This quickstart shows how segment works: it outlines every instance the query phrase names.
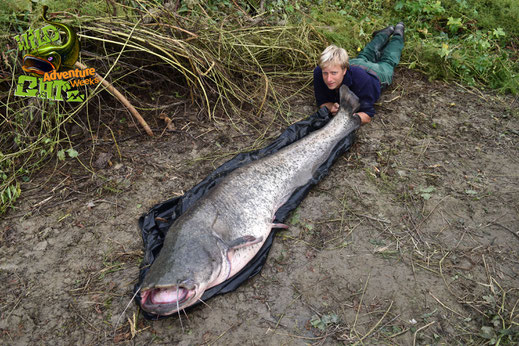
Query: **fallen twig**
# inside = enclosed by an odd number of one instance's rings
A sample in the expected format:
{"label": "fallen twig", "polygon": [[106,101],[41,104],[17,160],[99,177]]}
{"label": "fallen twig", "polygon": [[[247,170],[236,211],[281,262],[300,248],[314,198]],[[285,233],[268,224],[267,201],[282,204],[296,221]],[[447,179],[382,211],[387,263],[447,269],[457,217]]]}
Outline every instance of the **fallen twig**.
{"label": "fallen twig", "polygon": [[392,300],[388,308],[383,315],[375,325],[362,337],[353,345],[356,345],[363,342],[362,341],[367,337],[370,336],[373,331],[378,327],[385,317],[389,312],[392,306],[393,302]]}
{"label": "fallen twig", "polygon": [[501,227],[509,232],[517,238],[519,239],[519,231],[517,232],[515,232],[507,227],[503,225],[496,222],[491,222],[488,224],[491,224],[496,225]]}
{"label": "fallen twig", "polygon": [[429,291],[429,294],[441,305],[445,308],[454,313],[462,318],[466,318],[466,316],[464,316],[460,313],[456,311],[451,308],[450,308],[443,303],[437,298]]}
{"label": "fallen twig", "polygon": [[417,333],[422,330],[427,328],[431,325],[437,322],[435,321],[433,321],[431,322],[426,325],[422,327],[421,327],[415,331],[413,339],[413,346],[417,345],[416,344],[416,341]]}
{"label": "fallen twig", "polygon": [[359,304],[358,305],[356,313],[355,318],[353,325],[352,330],[355,334],[357,334],[356,327],[357,322],[359,313],[362,307],[362,305],[365,293],[370,279],[371,273],[369,273],[364,286]]}
{"label": "fallen twig", "polygon": [[[105,86],[107,90],[115,96],[130,112],[134,116],[144,129],[149,136],[153,136],[154,134],[149,126],[139,113],[128,100],[125,96],[120,93],[112,84],[107,81],[102,77],[99,74],[95,73],[95,76],[100,80],[101,84]],[[87,69],[87,66],[79,62],[75,62],[75,66],[82,69]]]}

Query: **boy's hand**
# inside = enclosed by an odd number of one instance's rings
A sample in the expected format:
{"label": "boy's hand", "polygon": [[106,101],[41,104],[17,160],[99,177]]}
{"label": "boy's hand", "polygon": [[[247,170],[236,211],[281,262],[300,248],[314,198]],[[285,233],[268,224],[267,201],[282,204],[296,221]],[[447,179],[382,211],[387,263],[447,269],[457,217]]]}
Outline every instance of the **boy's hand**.
{"label": "boy's hand", "polygon": [[[329,102],[322,105],[321,106],[321,107],[326,106],[332,115],[333,117],[338,112],[340,105],[336,103]],[[367,113],[363,112],[362,112],[355,113],[360,117],[362,125],[370,122],[371,118]]]}
{"label": "boy's hand", "polygon": [[324,106],[326,106],[331,114],[332,115],[334,116],[338,112],[340,105],[337,103],[328,102],[321,105],[321,109]]}
{"label": "boy's hand", "polygon": [[371,118],[367,113],[363,112],[357,112],[359,113],[355,113],[360,117],[361,121],[361,125],[368,123],[371,121]]}

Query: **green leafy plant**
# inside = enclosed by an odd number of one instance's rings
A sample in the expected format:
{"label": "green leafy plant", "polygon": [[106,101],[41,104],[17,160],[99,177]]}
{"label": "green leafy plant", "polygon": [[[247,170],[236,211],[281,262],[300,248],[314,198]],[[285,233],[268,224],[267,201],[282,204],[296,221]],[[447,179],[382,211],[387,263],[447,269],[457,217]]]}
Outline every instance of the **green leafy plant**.
{"label": "green leafy plant", "polygon": [[337,314],[333,313],[329,314],[320,316],[316,314],[311,317],[310,321],[311,325],[315,328],[319,329],[321,331],[325,331],[330,325],[337,324],[339,323],[340,319]]}
{"label": "green leafy plant", "polygon": [[450,31],[452,34],[456,34],[459,30],[461,28],[463,28],[462,18],[453,18],[452,16],[448,18],[447,26],[449,27]]}
{"label": "green leafy plant", "polygon": [[418,191],[420,192],[420,196],[425,200],[428,200],[433,196],[430,194],[436,190],[436,188],[432,186],[429,186],[427,187],[422,188]]}

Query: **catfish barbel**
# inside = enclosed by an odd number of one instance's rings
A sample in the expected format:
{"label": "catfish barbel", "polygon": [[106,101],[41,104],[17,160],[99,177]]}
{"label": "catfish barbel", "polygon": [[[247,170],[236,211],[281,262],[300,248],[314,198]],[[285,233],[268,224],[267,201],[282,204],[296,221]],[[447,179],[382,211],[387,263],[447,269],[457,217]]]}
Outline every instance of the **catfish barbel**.
{"label": "catfish barbel", "polygon": [[319,167],[327,160],[335,146],[344,138],[360,126],[362,120],[354,113],[359,105],[358,98],[344,84],[340,89],[340,108],[337,114],[322,128],[285,147],[273,154],[251,162],[232,171],[205,195],[173,222],[165,237],[162,249],[147,273],[140,288],[141,306],[145,311],[158,315],[170,315],[197,302],[206,290],[229,279],[247,265],[257,253],[273,228],[286,226],[272,223],[276,212],[289,198],[295,190],[309,182]]}

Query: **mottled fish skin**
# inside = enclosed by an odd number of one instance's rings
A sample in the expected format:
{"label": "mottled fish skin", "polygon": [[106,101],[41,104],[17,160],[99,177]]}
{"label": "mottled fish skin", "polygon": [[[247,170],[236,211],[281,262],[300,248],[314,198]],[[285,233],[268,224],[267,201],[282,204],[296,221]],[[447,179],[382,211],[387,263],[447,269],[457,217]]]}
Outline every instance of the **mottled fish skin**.
{"label": "mottled fish skin", "polygon": [[[360,118],[352,113],[359,107],[358,99],[345,85],[340,88],[341,98],[341,106],[339,112],[331,119],[327,125],[273,154],[240,167],[230,173],[205,196],[196,203],[173,223],[166,236],[162,250],[147,274],[141,287],[142,307],[146,311],[161,315],[171,314],[196,302],[206,289],[217,285],[231,277],[243,268],[259,250],[270,233],[275,213],[288,199],[296,189],[306,184],[313,176],[316,171],[327,159],[338,142],[360,126]],[[154,303],[152,298],[157,287],[170,291],[172,296],[182,296],[173,292],[179,289],[188,292],[185,299],[178,301]]]}

